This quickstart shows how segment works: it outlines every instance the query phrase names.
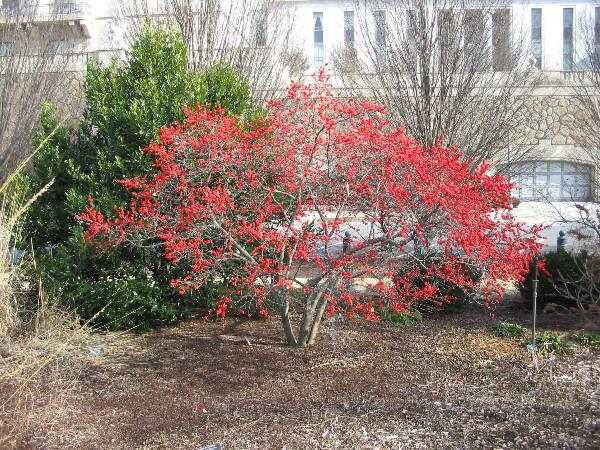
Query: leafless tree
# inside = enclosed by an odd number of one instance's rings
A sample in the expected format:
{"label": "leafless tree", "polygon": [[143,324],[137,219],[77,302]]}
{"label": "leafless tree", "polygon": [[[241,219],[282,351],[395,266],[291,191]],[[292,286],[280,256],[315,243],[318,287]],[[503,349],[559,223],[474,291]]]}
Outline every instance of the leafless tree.
{"label": "leafless tree", "polygon": [[[595,167],[596,175],[600,164],[600,154],[598,150],[600,146],[600,21],[600,8],[594,8],[592,15],[582,15],[579,19],[578,34],[575,39],[579,44],[576,48],[575,57],[578,71],[573,86],[574,93],[584,113],[574,126],[579,129],[578,140],[578,146],[583,149],[583,153],[580,157],[582,161]],[[600,177],[596,176],[593,187],[596,192],[593,197],[597,199]]]}
{"label": "leafless tree", "polygon": [[575,310],[586,322],[589,328],[600,330],[600,209],[597,204],[589,205],[580,204],[576,205],[578,212],[578,218],[562,219],[573,227],[570,233],[573,238],[577,239],[584,250],[575,254],[572,260],[574,265],[570,274],[562,273],[559,269],[552,279],[552,285],[560,296],[573,302],[576,306]]}
{"label": "leafless tree", "polygon": [[63,115],[76,114],[80,104],[79,91],[80,86],[78,73],[85,64],[85,54],[77,52],[73,45],[82,34],[78,27],[69,25],[67,21],[53,20],[77,12],[71,9],[67,11],[61,3],[51,4],[43,4],[38,1],[13,1],[3,3],[0,9],[0,181],[8,176],[19,161],[28,155],[31,151],[32,132],[38,122],[40,106],[44,101],[54,101]]}
{"label": "leafless tree", "polygon": [[[334,63],[340,70],[344,84],[349,90],[372,96],[389,107],[390,112],[398,123],[405,126],[411,135],[430,147],[443,136],[446,143],[460,146],[469,158],[506,162],[506,149],[509,131],[517,128],[524,112],[524,98],[533,88],[536,78],[531,62],[529,44],[525,45],[519,24],[513,20],[509,2],[505,0],[476,1],[468,0],[430,0],[426,1],[404,0],[384,0],[366,1],[361,0],[356,3],[358,38],[356,45],[352,40],[336,51]],[[529,148],[523,146],[513,149],[513,160],[521,159]]]}
{"label": "leafless tree", "polygon": [[297,59],[299,44],[292,39],[293,11],[272,0],[167,0],[160,2],[149,0],[129,0],[117,6],[116,14],[125,24],[125,43],[129,45],[141,30],[145,20],[161,20],[179,30],[189,51],[189,65],[192,70],[204,70],[216,62],[227,63],[248,80],[256,101],[261,101],[271,96],[283,87],[289,73],[298,63]]}

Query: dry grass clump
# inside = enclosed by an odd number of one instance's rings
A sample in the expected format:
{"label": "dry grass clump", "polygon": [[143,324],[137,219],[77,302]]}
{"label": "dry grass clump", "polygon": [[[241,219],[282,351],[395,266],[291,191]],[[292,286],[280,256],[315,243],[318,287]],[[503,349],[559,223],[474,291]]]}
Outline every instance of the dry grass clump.
{"label": "dry grass clump", "polygon": [[40,301],[39,306],[30,318],[20,322],[21,327],[13,330],[9,348],[0,361],[0,448],[35,446],[37,442],[45,441],[48,434],[70,416],[70,401],[75,392],[80,374],[91,362],[87,354],[91,337],[89,328],[81,325],[77,317],[54,306],[45,301]]}
{"label": "dry grass clump", "polygon": [[81,324],[77,317],[53,304],[45,295],[41,286],[31,289],[31,280],[26,281],[23,275],[25,266],[35,263],[31,256],[20,262],[15,249],[22,217],[30,205],[43,194],[50,184],[33,196],[29,196],[20,174],[16,171],[0,188],[0,448],[26,447],[35,446],[35,442],[64,418],[69,397],[75,387],[78,376],[89,362],[88,349],[92,333],[89,327]]}

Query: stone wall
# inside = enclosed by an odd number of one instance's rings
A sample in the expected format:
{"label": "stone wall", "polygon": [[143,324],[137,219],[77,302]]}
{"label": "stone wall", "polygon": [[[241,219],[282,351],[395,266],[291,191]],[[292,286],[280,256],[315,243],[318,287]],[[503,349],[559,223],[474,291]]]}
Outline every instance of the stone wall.
{"label": "stone wall", "polygon": [[579,146],[585,146],[585,131],[589,123],[590,111],[590,105],[584,103],[577,95],[540,95],[528,97],[522,100],[525,104],[521,126],[515,133],[515,143],[523,145],[537,145],[541,144]]}

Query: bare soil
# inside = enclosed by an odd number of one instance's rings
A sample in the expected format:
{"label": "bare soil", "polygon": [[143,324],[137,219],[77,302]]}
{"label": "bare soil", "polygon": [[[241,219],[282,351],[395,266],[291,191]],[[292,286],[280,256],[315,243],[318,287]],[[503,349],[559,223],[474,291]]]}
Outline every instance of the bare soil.
{"label": "bare soil", "polygon": [[[124,340],[122,345],[110,346],[79,375],[75,387],[57,411],[61,422],[42,432],[34,428],[23,436],[6,444],[16,448],[150,449],[197,449],[217,442],[225,449],[498,449],[600,449],[600,351],[577,346],[574,355],[556,357],[551,376],[549,360],[541,360],[538,371],[520,342],[492,337],[488,328],[502,319],[528,325],[529,314],[510,301],[490,319],[490,311],[474,306],[460,314],[444,315],[415,325],[400,327],[391,324],[331,319],[324,324],[317,346],[306,350],[283,347],[281,327],[277,321],[234,321],[215,323],[199,320]],[[574,316],[541,315],[540,328],[568,333],[581,327]],[[8,386],[4,383],[0,398],[5,400]]]}

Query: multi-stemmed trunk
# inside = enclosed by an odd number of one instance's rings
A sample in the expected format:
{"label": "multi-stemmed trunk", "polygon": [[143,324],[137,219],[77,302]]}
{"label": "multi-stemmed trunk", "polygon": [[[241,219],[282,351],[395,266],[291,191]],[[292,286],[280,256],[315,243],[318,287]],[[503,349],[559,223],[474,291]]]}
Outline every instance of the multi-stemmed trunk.
{"label": "multi-stemmed trunk", "polygon": [[324,290],[320,290],[310,294],[306,299],[302,312],[302,316],[296,334],[291,317],[291,304],[285,292],[280,292],[275,295],[279,308],[287,345],[298,347],[305,347],[314,344],[319,331],[320,324],[327,306],[328,301],[324,294]]}

